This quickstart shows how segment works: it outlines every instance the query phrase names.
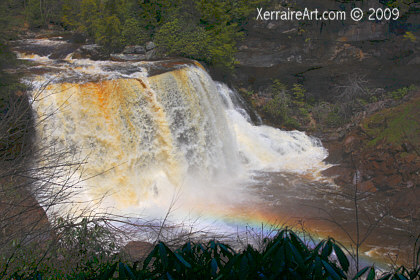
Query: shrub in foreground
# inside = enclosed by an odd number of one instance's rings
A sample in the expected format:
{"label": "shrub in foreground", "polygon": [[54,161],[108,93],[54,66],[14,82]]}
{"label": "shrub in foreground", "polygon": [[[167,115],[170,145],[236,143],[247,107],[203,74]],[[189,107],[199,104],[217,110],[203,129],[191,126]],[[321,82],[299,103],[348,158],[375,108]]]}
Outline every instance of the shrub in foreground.
{"label": "shrub in foreground", "polygon": [[[286,229],[279,232],[274,239],[265,239],[265,248],[261,251],[257,251],[250,245],[240,252],[236,252],[228,245],[211,240],[207,244],[188,242],[176,250],[172,250],[162,242],[158,243],[146,258],[141,265],[137,263],[131,264],[119,261],[111,263],[104,263],[96,266],[97,270],[80,272],[68,275],[67,279],[348,279],[350,264],[346,255],[333,239],[323,240],[313,248],[309,247],[292,231]],[[358,272],[353,279],[361,278],[366,279],[419,279],[419,269],[415,268],[410,271],[403,267],[391,273],[386,273],[378,277],[374,267],[366,267]],[[39,273],[34,273],[33,277],[28,279],[51,279]],[[24,279],[15,274],[14,279]]]}

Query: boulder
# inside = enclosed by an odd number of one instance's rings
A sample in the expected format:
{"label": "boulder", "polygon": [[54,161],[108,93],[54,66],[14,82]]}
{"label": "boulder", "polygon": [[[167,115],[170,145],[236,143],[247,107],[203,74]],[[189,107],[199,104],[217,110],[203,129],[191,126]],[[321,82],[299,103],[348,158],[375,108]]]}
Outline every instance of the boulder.
{"label": "boulder", "polygon": [[134,45],[130,46],[126,46],[123,51],[122,53],[125,54],[144,54],[146,53],[146,49],[143,46],[139,45]]}
{"label": "boulder", "polygon": [[73,54],[73,58],[78,59],[82,59],[86,58],[94,60],[105,60],[109,58],[109,56],[102,47],[96,44],[91,44],[87,45],[84,45],[77,49]]}
{"label": "boulder", "polygon": [[69,42],[77,44],[81,44],[85,43],[87,38],[83,34],[79,33],[73,33],[68,40]]}
{"label": "boulder", "polygon": [[145,48],[146,46],[146,51],[149,51],[155,48],[157,46],[153,43],[155,42],[150,41],[148,43],[147,41]]}
{"label": "boulder", "polygon": [[159,58],[157,57],[157,53],[156,49],[152,49],[152,50],[147,51],[146,56],[146,60],[153,60]]}

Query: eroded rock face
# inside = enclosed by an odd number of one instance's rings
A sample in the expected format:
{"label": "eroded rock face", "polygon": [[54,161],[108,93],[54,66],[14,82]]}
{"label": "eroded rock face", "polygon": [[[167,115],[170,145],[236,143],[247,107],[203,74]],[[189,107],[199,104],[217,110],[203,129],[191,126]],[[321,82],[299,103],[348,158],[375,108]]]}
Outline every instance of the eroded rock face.
{"label": "eroded rock face", "polygon": [[367,21],[365,22],[359,22],[346,26],[338,32],[338,36],[340,36],[340,41],[350,42],[369,41],[377,40],[381,41],[382,40],[386,40],[390,38],[389,27],[389,22],[384,21],[382,22],[371,22]]}
{"label": "eroded rock face", "polygon": [[[258,14],[256,9],[254,19],[248,25],[245,39],[241,44],[236,56],[238,63],[237,77],[235,82],[241,85],[251,85],[257,88],[271,84],[273,79],[279,79],[282,83],[289,84],[300,83],[316,97],[333,96],[332,86],[345,83],[346,79],[355,73],[366,78],[373,87],[401,87],[406,86],[418,80],[416,76],[416,68],[419,64],[420,40],[411,40],[405,33],[410,32],[415,38],[420,38],[420,25],[415,20],[419,18],[414,12],[406,18],[402,18],[398,21],[373,21],[363,20],[359,22],[352,21],[349,16],[343,21],[321,21],[311,20],[305,21],[287,20],[256,20]],[[321,11],[329,10],[350,12],[353,7],[351,3],[344,3],[337,1],[318,1],[301,0],[294,3],[296,9],[317,9]],[[363,1],[356,4],[366,12],[371,8],[386,8],[377,1]],[[287,9],[279,4],[271,8],[276,10]]]}
{"label": "eroded rock face", "polygon": [[385,200],[390,202],[387,205],[394,217],[409,219],[420,216],[420,201],[415,197],[420,191],[420,169],[419,140],[419,131],[414,124],[419,122],[418,110],[420,103],[420,92],[417,92],[398,105],[393,104],[391,100],[374,103],[364,113],[362,118],[351,127],[346,128],[344,137],[340,139],[322,141],[329,152],[327,161],[336,165],[324,171],[323,175],[334,178],[335,183],[344,189],[357,190],[360,194],[369,195],[379,201]]}
{"label": "eroded rock face", "polygon": [[30,191],[30,184],[23,178],[15,178],[12,176],[4,176],[0,181],[0,183],[3,187],[0,196],[0,213],[2,213],[0,220],[0,245],[5,246],[10,245],[9,242],[14,239],[18,240],[30,237],[32,242],[44,240],[50,238],[52,233],[46,213],[40,205],[35,197],[33,192]]}
{"label": "eroded rock face", "polygon": [[[420,116],[415,113],[420,103],[420,91],[401,104],[395,107],[380,109],[388,106],[382,101],[370,105],[375,108],[363,118],[352,128],[347,131],[345,137],[341,140],[325,143],[331,153],[327,161],[340,165],[324,171],[324,175],[336,177],[336,183],[342,185],[352,185],[352,174],[357,170],[360,174],[360,186],[362,190],[370,192],[383,191],[397,191],[420,187],[420,157],[418,153],[418,144],[416,140],[419,136],[415,127],[405,128],[405,118],[400,114],[407,114],[412,120],[417,120]],[[398,121],[401,116],[402,124]]]}

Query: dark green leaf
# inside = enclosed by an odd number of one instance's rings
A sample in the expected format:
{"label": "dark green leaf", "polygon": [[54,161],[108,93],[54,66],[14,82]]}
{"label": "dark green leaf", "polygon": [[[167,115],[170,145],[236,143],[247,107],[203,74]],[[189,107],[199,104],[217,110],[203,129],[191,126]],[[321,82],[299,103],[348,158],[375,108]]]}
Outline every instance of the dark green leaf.
{"label": "dark green leaf", "polygon": [[191,265],[186,261],[185,260],[182,256],[177,253],[174,253],[174,254],[177,258],[185,267],[190,268],[191,268]]}
{"label": "dark green leaf", "polygon": [[323,260],[322,259],[322,263],[324,267],[327,271],[330,276],[334,279],[338,279],[336,280],[342,279],[337,273],[331,265],[327,262]]}
{"label": "dark green leaf", "polygon": [[369,273],[367,278],[365,279],[368,280],[374,280],[376,275],[375,272],[375,268],[372,266]]}
{"label": "dark green leaf", "polygon": [[169,280],[175,279],[169,274],[171,273],[167,272],[166,275]]}
{"label": "dark green leaf", "polygon": [[124,265],[126,271],[132,280],[135,280],[136,278],[132,270],[131,270],[127,264]]}
{"label": "dark green leaf", "polygon": [[211,274],[214,276],[216,276],[217,271],[218,267],[218,266],[217,262],[215,258],[212,258],[211,265]]}
{"label": "dark green leaf", "polygon": [[242,279],[246,279],[248,274],[248,260],[246,256],[244,256],[241,258],[240,269],[239,278]]}
{"label": "dark green leaf", "polygon": [[158,251],[158,246],[155,246],[155,247],[149,254],[146,258],[143,264],[143,269],[146,269],[152,259],[152,258],[156,256]]}
{"label": "dark green leaf", "polygon": [[386,275],[382,277],[379,279],[377,280],[389,280],[391,278],[392,274],[386,274]]}
{"label": "dark green leaf", "polygon": [[366,267],[364,268],[357,273],[354,277],[353,280],[357,279],[368,271],[370,267]]}
{"label": "dark green leaf", "polygon": [[166,249],[165,247],[166,247],[161,241],[158,245],[159,251],[160,260],[161,260],[164,267],[167,267],[169,263],[168,261]]}
{"label": "dark green leaf", "polygon": [[314,274],[315,278],[313,279],[321,279],[322,275],[322,265],[321,260],[319,256],[316,256],[314,266]]}
{"label": "dark green leaf", "polygon": [[340,247],[335,244],[333,244],[333,246],[335,253],[337,256],[339,262],[341,266],[345,272],[348,272],[349,266],[349,262],[347,258],[343,252]]}
{"label": "dark green leaf", "polygon": [[405,276],[401,274],[400,274],[395,275],[399,278],[397,279],[404,280],[408,280]]}
{"label": "dark green leaf", "polygon": [[119,262],[119,272],[118,270],[119,275],[119,279],[122,280],[127,278],[125,268],[124,269],[124,264],[121,262]]}
{"label": "dark green leaf", "polygon": [[330,255],[332,251],[332,244],[330,240],[328,240],[326,244],[322,250],[322,254],[320,255],[324,258],[322,259],[327,259]]}
{"label": "dark green leaf", "polygon": [[99,279],[103,280],[107,280],[111,278],[112,278],[112,277],[115,272],[117,265],[117,263],[114,264],[110,267],[104,271],[99,275]]}
{"label": "dark green leaf", "polygon": [[289,247],[293,254],[294,258],[297,262],[298,265],[302,267],[303,265],[304,267],[304,261],[301,255],[296,248],[292,243],[288,242],[287,245]]}

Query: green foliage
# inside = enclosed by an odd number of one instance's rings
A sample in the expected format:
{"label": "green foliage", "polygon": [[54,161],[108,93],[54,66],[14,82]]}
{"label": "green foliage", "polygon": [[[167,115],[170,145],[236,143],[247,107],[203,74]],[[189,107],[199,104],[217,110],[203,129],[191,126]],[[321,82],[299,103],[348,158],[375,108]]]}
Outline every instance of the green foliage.
{"label": "green foliage", "polygon": [[149,40],[150,38],[148,33],[146,29],[143,29],[139,28],[140,24],[140,22],[134,18],[128,18],[125,22],[123,27],[122,30],[122,43],[125,45],[137,45],[142,44]]}
{"label": "green foliage", "polygon": [[340,105],[328,103],[326,102],[321,102],[321,103],[317,105],[312,108],[312,113],[314,118],[317,122],[319,124],[322,126],[331,127],[338,127],[344,124],[345,120],[342,114],[340,109]]}
{"label": "green foliage", "polygon": [[411,85],[407,87],[400,88],[391,92],[387,94],[387,96],[395,100],[399,100],[401,99],[408,94],[412,92],[417,90],[417,88],[415,85]]}
{"label": "green foliage", "polygon": [[413,4],[417,1],[415,0],[387,0],[389,1],[385,1],[387,6],[393,8],[398,8],[400,12],[400,15],[407,13],[410,8],[410,5],[415,5]]}
{"label": "green foliage", "polygon": [[110,51],[116,50],[120,50],[123,45],[122,39],[120,35],[122,29],[121,24],[119,18],[115,15],[111,15],[109,16],[97,19],[95,23],[95,41],[99,44],[103,46]]}
{"label": "green foliage", "polygon": [[204,61],[220,69],[232,70],[235,64],[234,55],[236,52],[236,44],[243,36],[239,29],[238,24],[232,21],[234,12],[230,10],[231,4],[219,1],[180,1],[180,5],[174,7],[169,16],[156,32],[154,38],[162,54],[182,56],[196,59]]}
{"label": "green foliage", "polygon": [[[108,228],[98,221],[84,218],[79,222],[72,222],[62,218],[58,218],[54,234],[44,241],[28,243],[23,246],[13,254],[10,260],[12,264],[8,269],[12,279],[33,279],[35,275],[39,279],[98,279],[98,275],[102,274],[114,263],[118,261],[116,252],[118,251],[113,233]],[[0,279],[2,270],[2,260],[0,260]],[[13,243],[20,245],[20,240]]]}
{"label": "green foliage", "polygon": [[183,22],[179,19],[175,19],[164,24],[155,35],[155,41],[161,52],[170,56],[173,56],[177,55],[195,59],[204,60],[208,57],[206,41],[207,41],[206,34],[203,28],[187,22]]}
{"label": "green foliage", "polygon": [[305,95],[306,91],[301,84],[294,84],[291,90],[292,91],[293,101],[297,106],[304,106],[305,99]]}
{"label": "green foliage", "polygon": [[284,93],[280,93],[266,103],[263,108],[264,112],[270,116],[270,117],[275,119],[279,122],[282,123],[286,123],[288,119],[288,115],[289,110],[288,105],[289,101],[287,95]]}
{"label": "green foliage", "polygon": [[369,145],[373,146],[380,143],[387,143],[395,145],[400,145],[407,141],[414,143],[417,147],[420,142],[420,136],[418,132],[420,129],[420,117],[418,111],[420,104],[420,98],[417,97],[409,102],[400,105],[396,107],[383,110],[365,119],[362,124],[363,129],[373,138],[369,143]]}
{"label": "green foliage", "polygon": [[85,277],[88,275],[95,276],[106,267],[109,261],[115,261],[113,254],[116,252],[117,247],[112,237],[112,232],[98,222],[84,218],[78,223],[69,222],[64,219],[60,219],[57,226],[58,228],[57,233],[60,237],[55,245],[50,257],[52,261],[56,258],[61,258],[68,259],[67,263],[61,266],[62,272],[72,274],[74,278]]}
{"label": "green foliage", "polygon": [[0,41],[7,40],[13,40],[17,39],[17,35],[20,29],[24,24],[24,13],[23,4],[21,0],[4,0],[0,2]]}
{"label": "green foliage", "polygon": [[243,33],[238,32],[236,24],[227,25],[223,24],[214,28],[206,32],[207,36],[207,45],[209,49],[209,54],[210,54],[208,62],[217,67],[222,69],[233,70],[235,63],[234,56],[236,52],[236,41],[243,37]]}
{"label": "green foliage", "polygon": [[84,33],[90,36],[93,36],[96,40],[96,29],[99,25],[98,21],[101,17],[101,12],[99,9],[99,5],[96,0],[82,0],[81,3],[80,17],[77,21],[77,31]]}
{"label": "green foliage", "polygon": [[376,277],[376,273],[377,273],[374,266],[370,267],[366,267],[360,270],[352,279],[354,280],[359,279],[364,275],[366,276],[365,280],[376,280],[374,279],[383,280],[412,280],[417,279],[420,275],[420,267],[409,270],[407,269],[403,266],[399,267],[395,272],[390,272],[382,273],[382,275],[378,278]]}
{"label": "green foliage", "polygon": [[27,22],[29,23],[30,27],[36,27],[34,28],[45,27],[51,23],[57,23],[60,21],[60,17],[62,6],[61,1],[51,0],[27,0],[25,10]]}
{"label": "green foliage", "polygon": [[[143,262],[140,268],[137,263],[133,264],[116,261],[96,262],[97,268],[93,271],[88,270],[62,276],[73,279],[338,279],[349,279],[349,272],[350,264],[348,258],[341,248],[333,239],[324,240],[310,248],[292,231],[286,229],[281,231],[272,239],[265,238],[264,242],[265,246],[261,251],[257,251],[250,245],[239,253],[227,245],[213,240],[205,244],[188,242],[174,251],[162,242],[158,243]],[[391,273],[385,273],[381,279],[417,279],[420,273],[418,269],[407,270],[404,266]],[[366,267],[356,274],[355,279],[367,274],[367,279],[375,279],[376,272],[374,267]],[[33,274],[36,279],[44,279],[42,273],[35,271]]]}
{"label": "green foliage", "polygon": [[[0,2],[0,120],[3,120],[4,114],[9,111],[12,103],[19,104],[18,100],[20,100],[16,93],[24,91],[26,87],[19,82],[19,76],[15,74],[11,74],[5,71],[8,68],[13,68],[19,64],[15,54],[10,49],[6,41],[11,38],[8,32],[13,28],[10,24],[11,19],[10,14],[12,8],[17,8],[12,5],[11,1]],[[15,130],[11,128],[6,131],[12,134]],[[1,140],[8,137],[5,135],[1,135]],[[16,120],[9,121],[16,124]],[[4,143],[0,143],[1,146]],[[1,150],[4,147],[0,147]]]}
{"label": "green foliage", "polygon": [[[257,6],[268,3],[267,0],[240,1],[236,0],[225,1],[183,0],[171,1],[151,0],[147,1],[125,0],[104,1],[96,0],[62,0],[61,19],[66,28],[80,32],[89,36],[102,45],[110,51],[115,51],[128,44],[142,44],[150,39],[154,39],[161,54],[171,56],[181,56],[204,61],[214,66],[220,70],[233,70],[235,63],[234,56],[237,50],[237,42],[242,39],[244,26]],[[28,9],[34,20],[38,18],[40,11],[33,4],[33,8]],[[34,2],[47,0],[30,0]]]}
{"label": "green foliage", "polygon": [[57,234],[62,237],[58,241],[58,248],[57,253],[59,254],[63,253],[65,254],[71,251],[77,254],[78,257],[85,258],[95,256],[98,258],[111,255],[115,251],[116,247],[115,243],[109,239],[112,234],[107,228],[102,226],[98,221],[90,221],[86,218],[83,218],[79,223],[69,222],[64,219],[60,218],[57,225]]}
{"label": "green foliage", "polygon": [[[6,161],[10,161],[21,157],[29,148],[30,144],[30,140],[28,136],[30,131],[32,118],[29,100],[23,93],[27,87],[19,81],[20,76],[5,70],[15,68],[20,63],[16,56],[10,49],[7,40],[14,39],[12,33],[16,32],[14,24],[16,23],[13,19],[13,15],[20,14],[19,9],[22,3],[7,0],[0,3],[0,125],[1,130],[0,135],[0,158]],[[2,185],[2,195],[6,197],[6,185]]]}
{"label": "green foliage", "polygon": [[409,31],[405,33],[403,37],[408,40],[412,42],[413,43],[415,43],[417,40],[416,36],[411,32],[409,32]]}
{"label": "green foliage", "polygon": [[81,11],[81,1],[67,0],[63,0],[63,3],[61,9],[61,20],[64,27],[70,29],[76,30],[81,27],[80,19],[79,14]]}
{"label": "green foliage", "polygon": [[309,122],[310,118],[308,110],[309,106],[305,103],[306,97],[306,90],[301,84],[294,84],[292,88],[288,89],[286,85],[282,84],[279,80],[274,80],[271,87],[271,91],[273,98],[267,101],[264,105],[262,109],[265,115],[275,123],[279,124],[287,128],[298,129]]}
{"label": "green foliage", "polygon": [[27,15],[27,19],[31,27],[40,27],[44,25],[45,23],[45,19],[43,18],[42,11],[42,6],[40,6],[40,0],[29,0],[27,6],[26,11]]}

